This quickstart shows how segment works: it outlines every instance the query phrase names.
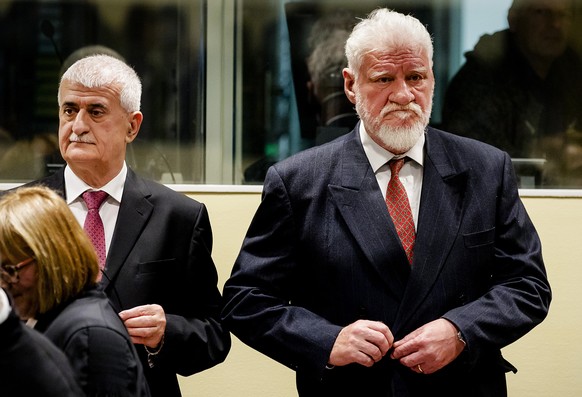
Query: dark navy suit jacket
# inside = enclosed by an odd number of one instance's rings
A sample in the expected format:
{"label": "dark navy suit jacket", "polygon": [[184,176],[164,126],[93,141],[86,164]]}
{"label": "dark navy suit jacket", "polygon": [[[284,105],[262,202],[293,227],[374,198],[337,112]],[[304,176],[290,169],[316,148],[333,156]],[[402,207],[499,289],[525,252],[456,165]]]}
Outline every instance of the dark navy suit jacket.
{"label": "dark navy suit jacket", "polygon": [[[219,320],[221,297],[217,284],[218,276],[211,256],[212,244],[212,232],[207,210],[203,204],[160,184],[140,177],[129,168],[110,250],[106,262],[106,275],[102,279],[103,288],[117,309],[122,310],[145,304],[160,304],[166,312],[167,324],[164,347],[155,358],[153,369],[149,367],[143,346],[137,346],[153,397],[169,397],[180,396],[179,386],[176,374],[187,376],[218,364],[226,358],[231,345],[230,335]],[[64,170],[32,184],[43,184],[65,195]]]}
{"label": "dark navy suit jacket", "polygon": [[[500,397],[506,394],[505,372],[514,368],[501,357],[500,349],[521,337],[546,317],[551,297],[538,236],[519,197],[511,161],[506,153],[487,145],[431,128],[427,130],[421,199],[413,264],[409,266],[376,179],[365,154],[356,128],[352,132],[330,143],[304,151],[271,167],[267,173],[262,198],[224,291],[225,305],[223,317],[234,334],[244,342],[296,371],[300,396],[346,396],[350,395],[415,396],[431,395]],[[441,317],[449,319],[461,330],[467,342],[467,349],[458,359],[433,375],[418,375],[387,356],[371,368],[354,365],[325,369],[332,346],[341,328],[359,319],[382,321],[389,326],[396,340],[423,325]]]}

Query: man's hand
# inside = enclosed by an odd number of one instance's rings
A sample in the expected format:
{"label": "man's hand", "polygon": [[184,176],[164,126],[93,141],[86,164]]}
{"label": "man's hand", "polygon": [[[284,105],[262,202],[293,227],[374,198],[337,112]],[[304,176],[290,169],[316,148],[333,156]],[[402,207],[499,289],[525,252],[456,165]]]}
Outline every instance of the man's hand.
{"label": "man's hand", "polygon": [[463,350],[465,346],[463,342],[458,339],[456,327],[446,319],[438,319],[427,324],[419,328],[398,341],[394,342],[391,358],[398,360],[405,366],[418,373],[430,374],[442,368],[454,360]]}
{"label": "man's hand", "polygon": [[392,346],[394,338],[389,328],[383,323],[375,321],[359,320],[341,329],[330,353],[329,364],[336,366],[342,366],[353,363],[357,363],[367,367],[371,367],[376,362],[380,361],[386,354]]}
{"label": "man's hand", "polygon": [[142,344],[150,348],[155,349],[160,343],[165,332],[166,326],[166,317],[163,308],[158,305],[155,304],[139,306],[120,312],[119,315],[123,322],[134,344]]}

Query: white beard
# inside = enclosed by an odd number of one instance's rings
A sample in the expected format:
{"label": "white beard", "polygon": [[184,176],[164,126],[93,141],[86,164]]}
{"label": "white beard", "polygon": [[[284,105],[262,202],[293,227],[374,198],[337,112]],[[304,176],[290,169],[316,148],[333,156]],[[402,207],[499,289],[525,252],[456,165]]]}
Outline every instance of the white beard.
{"label": "white beard", "polygon": [[[356,110],[364,125],[368,134],[379,144],[384,148],[394,154],[401,154],[406,152],[413,147],[424,132],[429,121],[432,103],[424,113],[417,103],[411,103],[405,106],[389,104],[384,108],[379,116],[374,117],[370,115],[366,101],[361,98],[358,91],[356,91]],[[401,116],[403,120],[415,117],[419,120],[407,126],[397,127],[390,126],[383,122],[384,117],[389,113],[398,110],[406,110],[414,111],[414,115],[408,114]]]}

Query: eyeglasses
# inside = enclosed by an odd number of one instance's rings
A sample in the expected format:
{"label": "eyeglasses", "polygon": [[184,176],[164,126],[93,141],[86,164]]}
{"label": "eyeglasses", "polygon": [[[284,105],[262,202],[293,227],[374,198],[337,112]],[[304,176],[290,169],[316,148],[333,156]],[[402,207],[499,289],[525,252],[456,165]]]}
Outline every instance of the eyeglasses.
{"label": "eyeglasses", "polygon": [[0,276],[4,282],[11,284],[15,283],[19,281],[19,272],[24,268],[31,264],[35,258],[31,257],[20,262],[15,265],[0,265]]}

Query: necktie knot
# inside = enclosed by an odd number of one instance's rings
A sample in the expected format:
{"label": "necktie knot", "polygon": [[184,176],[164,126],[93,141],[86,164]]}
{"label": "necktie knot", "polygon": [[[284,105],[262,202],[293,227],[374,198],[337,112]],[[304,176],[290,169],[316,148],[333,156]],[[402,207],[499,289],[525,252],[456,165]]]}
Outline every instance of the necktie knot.
{"label": "necktie knot", "polygon": [[388,164],[391,171],[392,176],[398,176],[399,173],[404,164],[405,160],[404,158],[399,158],[401,159],[394,159],[390,160]]}
{"label": "necktie knot", "polygon": [[102,203],[104,202],[108,195],[105,191],[85,191],[82,195],[83,199],[85,202],[89,210],[99,209]]}

